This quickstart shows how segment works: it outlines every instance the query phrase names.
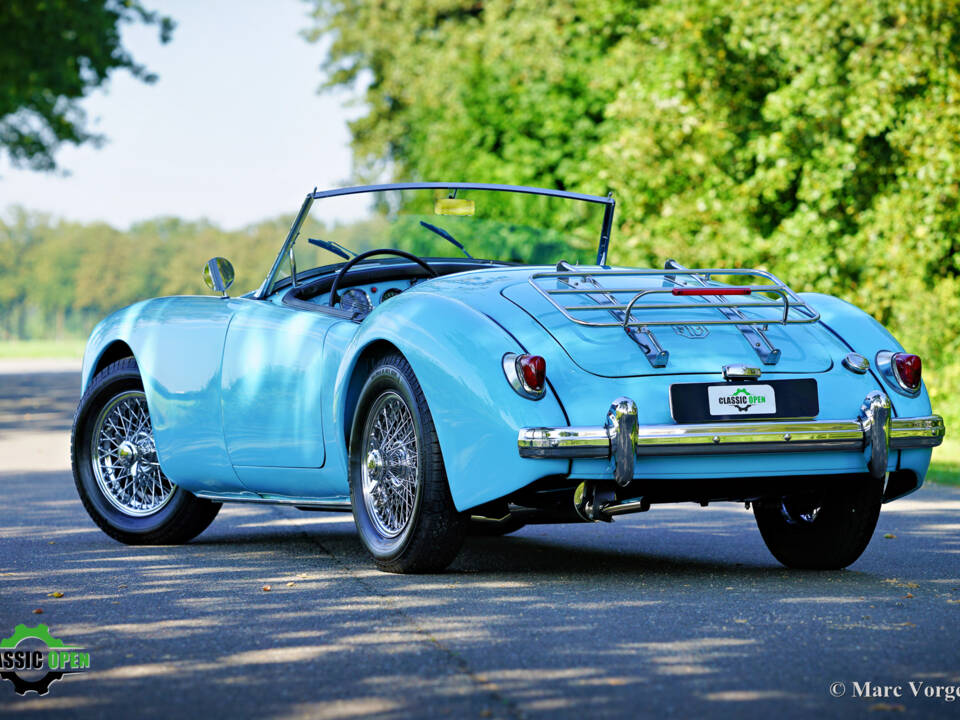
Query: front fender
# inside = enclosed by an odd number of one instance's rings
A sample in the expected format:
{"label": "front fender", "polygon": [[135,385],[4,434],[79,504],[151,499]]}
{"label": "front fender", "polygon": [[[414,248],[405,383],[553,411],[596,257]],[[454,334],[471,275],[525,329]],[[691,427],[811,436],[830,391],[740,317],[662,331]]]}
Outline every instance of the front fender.
{"label": "front fender", "polygon": [[515,339],[490,318],[455,298],[423,293],[408,293],[392,299],[372,313],[346,348],[335,385],[334,410],[339,438],[349,433],[348,388],[363,351],[376,342],[386,341],[397,347],[410,364],[422,388],[434,420],[454,504],[461,511],[501,497],[547,475],[567,474],[568,462],[561,460],[538,460],[519,458],[516,438],[521,427],[566,425],[564,413],[551,390],[538,402],[519,396],[508,384],[500,363],[505,352],[524,352]]}
{"label": "front fender", "polygon": [[83,386],[85,391],[102,356],[114,342],[121,341],[131,348],[138,365],[153,426],[159,461],[164,472],[170,479],[190,491],[243,489],[234,472],[225,448],[220,415],[220,368],[226,330],[233,313],[231,302],[215,297],[196,296],[159,298],[140,302],[113,313],[96,326],[88,340],[83,363]]}

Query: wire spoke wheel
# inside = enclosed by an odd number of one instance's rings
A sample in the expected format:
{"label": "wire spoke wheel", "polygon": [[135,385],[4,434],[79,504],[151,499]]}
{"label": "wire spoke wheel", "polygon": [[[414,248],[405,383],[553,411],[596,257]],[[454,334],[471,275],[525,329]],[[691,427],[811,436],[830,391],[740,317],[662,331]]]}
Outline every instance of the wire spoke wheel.
{"label": "wire spoke wheel", "polygon": [[367,417],[362,446],[362,493],[365,507],[377,531],[385,538],[396,538],[408,528],[414,515],[419,487],[418,477],[419,456],[416,432],[411,411],[400,395],[391,390],[380,395],[374,403]]}
{"label": "wire spoke wheel", "polygon": [[91,460],[96,481],[105,498],[118,510],[128,516],[141,517],[154,514],[170,501],[176,487],[162,472],[159,465],[152,427],[144,393],[137,390],[129,390],[117,394],[103,406],[96,419],[91,440]]}

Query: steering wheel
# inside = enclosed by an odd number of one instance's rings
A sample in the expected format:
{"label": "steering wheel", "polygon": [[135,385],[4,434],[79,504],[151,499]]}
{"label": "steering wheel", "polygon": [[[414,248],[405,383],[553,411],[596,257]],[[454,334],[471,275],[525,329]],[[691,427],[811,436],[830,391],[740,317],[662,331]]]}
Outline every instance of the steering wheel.
{"label": "steering wheel", "polygon": [[334,307],[339,300],[337,291],[344,276],[351,268],[359,262],[375,255],[387,254],[401,257],[409,260],[419,265],[432,277],[438,277],[438,273],[422,259],[410,253],[404,251],[392,249],[374,249],[355,256],[345,263],[338,272],[331,287],[328,303],[329,307]]}

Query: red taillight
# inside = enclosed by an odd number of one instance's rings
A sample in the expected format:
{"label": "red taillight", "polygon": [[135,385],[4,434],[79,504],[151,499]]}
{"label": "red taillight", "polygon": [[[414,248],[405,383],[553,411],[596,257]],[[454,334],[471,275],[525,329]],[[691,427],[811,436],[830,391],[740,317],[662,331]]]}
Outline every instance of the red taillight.
{"label": "red taillight", "polygon": [[546,363],[544,358],[540,356],[526,354],[518,356],[516,362],[518,371],[526,388],[534,392],[540,392],[544,388],[546,368]]}
{"label": "red taillight", "polygon": [[897,376],[900,382],[907,388],[911,390],[916,390],[920,387],[922,376],[922,362],[919,356],[911,354],[899,352],[894,354],[892,359],[897,372]]}

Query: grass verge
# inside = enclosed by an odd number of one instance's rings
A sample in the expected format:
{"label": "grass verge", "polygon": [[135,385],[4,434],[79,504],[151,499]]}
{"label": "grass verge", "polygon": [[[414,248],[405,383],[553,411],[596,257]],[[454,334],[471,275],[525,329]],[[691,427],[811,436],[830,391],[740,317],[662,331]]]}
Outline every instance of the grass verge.
{"label": "grass verge", "polygon": [[0,359],[81,359],[84,351],[85,341],[81,339],[70,339],[66,340],[28,340],[0,341]]}
{"label": "grass verge", "polygon": [[960,441],[946,438],[944,444],[934,449],[930,469],[926,479],[940,484],[960,486]]}

